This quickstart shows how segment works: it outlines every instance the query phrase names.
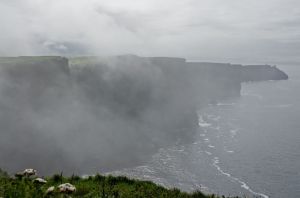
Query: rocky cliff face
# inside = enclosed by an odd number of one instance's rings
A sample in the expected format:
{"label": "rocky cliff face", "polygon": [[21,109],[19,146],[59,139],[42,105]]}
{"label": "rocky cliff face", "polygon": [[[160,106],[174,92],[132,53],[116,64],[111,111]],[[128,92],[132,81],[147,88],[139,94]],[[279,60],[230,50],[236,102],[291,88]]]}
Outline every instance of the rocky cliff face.
{"label": "rocky cliff face", "polygon": [[119,168],[140,162],[148,157],[160,147],[170,145],[179,141],[186,142],[191,140],[198,125],[196,111],[203,105],[230,97],[238,97],[241,89],[241,83],[247,81],[274,80],[288,79],[286,74],[274,67],[266,66],[248,66],[214,63],[192,63],[180,58],[170,58],[158,57],[148,58],[135,56],[73,58],[69,60],[61,57],[34,57],[0,58],[0,167],[13,171],[27,167],[37,168],[43,173],[51,173],[60,170],[90,173],[105,169]]}

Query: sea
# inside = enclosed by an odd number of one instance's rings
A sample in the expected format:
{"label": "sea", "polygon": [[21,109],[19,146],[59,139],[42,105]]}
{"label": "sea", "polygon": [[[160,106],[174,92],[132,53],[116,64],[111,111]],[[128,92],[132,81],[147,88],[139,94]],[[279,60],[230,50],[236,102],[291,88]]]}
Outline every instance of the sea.
{"label": "sea", "polygon": [[199,123],[199,129],[192,143],[184,145],[179,144],[168,148],[162,148],[146,163],[141,166],[114,171],[109,174],[123,175],[140,179],[149,180],[169,188],[178,188],[184,191],[191,192],[197,190],[221,195],[230,196],[273,198],[281,198],[285,197],[296,198],[300,197],[300,66],[282,66],[278,67],[289,75],[289,80],[242,83],[241,97],[209,105],[198,110]]}

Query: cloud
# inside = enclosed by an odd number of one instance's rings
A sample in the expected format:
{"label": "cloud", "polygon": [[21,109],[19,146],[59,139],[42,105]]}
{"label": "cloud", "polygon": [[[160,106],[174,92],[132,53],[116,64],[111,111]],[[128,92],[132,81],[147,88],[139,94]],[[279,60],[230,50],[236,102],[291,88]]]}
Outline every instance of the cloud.
{"label": "cloud", "polygon": [[[300,2],[295,0],[267,0],[263,1],[253,0],[238,1],[234,0],[185,0],[179,1],[163,0],[113,0],[109,1],[99,0],[72,0],[60,1],[32,0],[16,1],[0,0],[0,7],[1,41],[0,55],[56,54],[71,55],[93,54],[98,55],[111,55],[131,53],[148,56],[179,56],[196,59],[200,58],[225,60],[244,59],[247,55],[249,59],[264,60],[265,56],[279,58],[273,54],[274,45],[279,48],[282,41],[293,41],[300,39],[300,26],[298,22],[300,11]],[[292,58],[295,51],[286,51],[278,55],[280,59]],[[299,51],[299,47],[292,47],[286,42],[287,49]],[[261,55],[252,51],[264,51]]]}

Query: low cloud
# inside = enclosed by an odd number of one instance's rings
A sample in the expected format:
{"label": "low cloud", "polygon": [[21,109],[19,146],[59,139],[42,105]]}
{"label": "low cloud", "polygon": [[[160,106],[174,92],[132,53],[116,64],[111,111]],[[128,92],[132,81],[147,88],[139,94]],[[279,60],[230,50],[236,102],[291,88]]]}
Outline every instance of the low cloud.
{"label": "low cloud", "polygon": [[[222,61],[230,61],[251,59],[257,61],[271,59],[277,60],[296,59],[295,53],[300,51],[299,47],[292,42],[300,40],[300,25],[297,21],[300,11],[300,2],[295,0],[268,0],[264,1],[252,0],[239,1],[231,0],[226,1],[216,0],[183,0],[179,2],[168,0],[159,1],[155,0],[124,1],[84,0],[49,1],[43,0],[35,0],[13,1],[1,0],[0,5],[1,43],[0,56],[21,55],[51,55],[55,54],[64,55],[112,55],[132,53],[147,56],[179,56],[191,59],[200,59]],[[282,47],[281,41],[285,41],[285,50],[273,50]],[[263,53],[252,53],[252,50]]]}

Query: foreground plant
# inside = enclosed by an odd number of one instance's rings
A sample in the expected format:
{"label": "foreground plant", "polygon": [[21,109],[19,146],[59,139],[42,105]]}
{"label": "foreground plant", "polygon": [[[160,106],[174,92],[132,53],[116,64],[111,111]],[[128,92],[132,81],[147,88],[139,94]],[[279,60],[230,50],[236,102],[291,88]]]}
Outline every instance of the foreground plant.
{"label": "foreground plant", "polygon": [[77,176],[63,177],[62,174],[49,177],[39,180],[44,182],[36,182],[38,178],[26,177],[10,177],[6,174],[0,174],[0,197],[7,198],[62,198],[66,197],[79,198],[142,198],[197,198],[216,198],[219,196],[211,195],[206,195],[199,191],[192,193],[181,192],[179,189],[167,189],[152,182],[148,181],[140,181],[122,176],[115,177],[113,176],[104,176],[99,174],[86,178],[82,178]]}

